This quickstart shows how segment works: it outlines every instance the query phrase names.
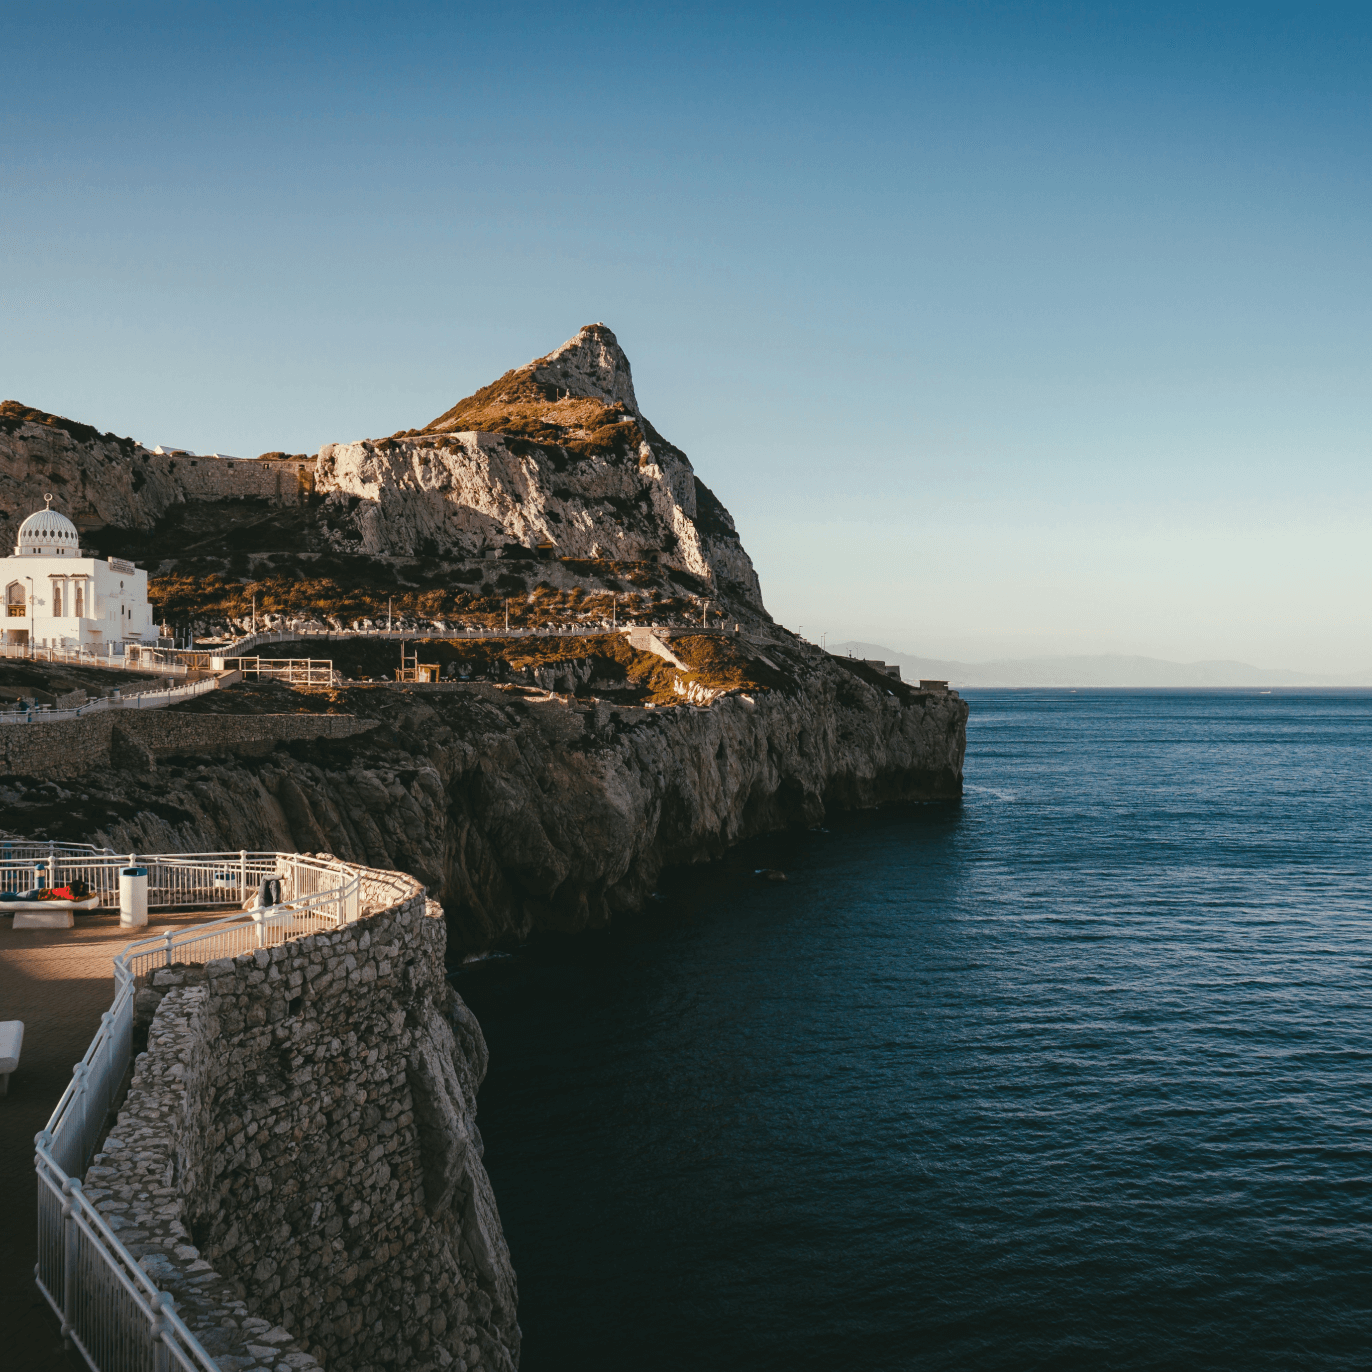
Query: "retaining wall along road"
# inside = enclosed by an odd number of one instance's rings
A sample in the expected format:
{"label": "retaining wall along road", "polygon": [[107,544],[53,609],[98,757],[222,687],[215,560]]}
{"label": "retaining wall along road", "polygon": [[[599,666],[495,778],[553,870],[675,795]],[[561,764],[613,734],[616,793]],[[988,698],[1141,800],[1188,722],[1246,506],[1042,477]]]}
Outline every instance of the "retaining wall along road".
{"label": "retaining wall along road", "polygon": [[280,743],[300,739],[347,737],[376,727],[376,722],[349,715],[284,714],[247,716],[174,714],[159,710],[145,714],[130,710],[105,713],[33,727],[12,727],[0,730],[0,776],[7,773],[60,780],[97,766],[111,765],[111,742],[131,741],[135,751],[145,749],[150,759],[187,753],[258,755],[269,753]]}
{"label": "retaining wall along road", "polygon": [[178,1312],[222,1368],[301,1368],[322,1360],[332,1372],[393,1365],[417,1369],[515,1369],[519,1361],[515,1281],[485,1167],[474,1112],[487,1054],[478,1024],[445,980],[442,913],[417,882],[403,874],[369,871],[363,895],[387,907],[352,924],[230,959],[158,970],[140,994],[140,1010],[156,1009],[125,1105],[86,1175],[86,1192],[144,1266],[178,1301]]}

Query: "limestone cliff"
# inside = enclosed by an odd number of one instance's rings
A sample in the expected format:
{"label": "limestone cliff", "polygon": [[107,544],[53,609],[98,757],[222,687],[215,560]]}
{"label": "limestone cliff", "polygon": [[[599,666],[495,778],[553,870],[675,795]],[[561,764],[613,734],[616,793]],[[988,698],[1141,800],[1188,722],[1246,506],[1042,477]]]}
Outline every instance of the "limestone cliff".
{"label": "limestone cliff", "polygon": [[356,549],[362,552],[475,558],[506,545],[549,546],[561,558],[651,562],[678,568],[760,609],[759,581],[727,511],[696,476],[686,455],[661,437],[638,409],[628,360],[609,328],[596,323],[548,355],[507,374],[424,427],[381,440],[327,446],[320,451],[316,490],[328,500],[355,500]]}
{"label": "limestone cliff", "polygon": [[697,476],[685,454],[661,437],[639,410],[628,360],[608,327],[598,324],[460,402],[428,426],[385,438],[326,444],[315,458],[271,457],[248,462],[155,453],[133,441],[6,400],[0,409],[0,546],[50,491],[56,507],[75,520],[90,548],[140,561],[153,573],[149,597],[173,621],[195,615],[203,633],[220,618],[231,623],[254,594],[261,612],[345,610],[346,594],[370,590],[366,613],[378,613],[399,592],[447,591],[447,613],[480,613],[510,561],[540,557],[553,563],[543,577],[593,590],[613,583],[626,564],[645,564],[745,616],[763,615],[759,582],[727,510]]}

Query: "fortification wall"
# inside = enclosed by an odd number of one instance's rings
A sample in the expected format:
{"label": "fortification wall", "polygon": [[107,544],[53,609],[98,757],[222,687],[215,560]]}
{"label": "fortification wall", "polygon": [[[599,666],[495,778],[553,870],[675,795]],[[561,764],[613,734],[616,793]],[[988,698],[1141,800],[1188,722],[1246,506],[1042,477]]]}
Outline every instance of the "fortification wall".
{"label": "fortification wall", "polygon": [[475,1125],[476,1093],[485,1071],[486,1051],[478,1024],[445,981],[442,913],[414,880],[398,873],[368,872],[369,890],[386,908],[341,929],[206,965],[162,969],[144,993],[159,1002],[124,1107],[85,1179],[87,1193],[163,1288],[172,1292],[184,1317],[223,1367],[294,1369],[325,1361],[331,1372],[380,1366],[513,1372],[519,1353],[515,1284]]}
{"label": "fortification wall", "polygon": [[299,739],[342,738],[376,727],[376,722],[349,715],[284,714],[243,716],[177,713],[164,709],[150,710],[114,709],[70,721],[0,725],[0,773],[61,780],[98,766],[118,765],[152,767],[158,757],[191,754],[266,755],[280,743]]}
{"label": "fortification wall", "polygon": [[285,504],[296,504],[314,491],[317,458],[258,461],[176,457],[169,462],[168,470],[187,500],[216,500],[242,498],[263,498]]}

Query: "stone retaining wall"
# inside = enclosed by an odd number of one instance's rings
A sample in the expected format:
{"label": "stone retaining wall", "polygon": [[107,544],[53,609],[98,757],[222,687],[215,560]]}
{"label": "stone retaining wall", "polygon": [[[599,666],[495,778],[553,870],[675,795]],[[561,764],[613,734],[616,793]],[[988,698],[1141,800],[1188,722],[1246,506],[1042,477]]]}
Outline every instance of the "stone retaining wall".
{"label": "stone retaining wall", "polygon": [[146,993],[161,996],[124,1108],[86,1176],[87,1194],[164,1288],[224,1369],[303,1368],[318,1360],[341,1372],[384,1366],[513,1372],[519,1353],[515,1284],[475,1125],[476,1091],[485,1072],[486,1050],[478,1024],[444,978],[444,920],[419,884],[397,872],[366,871],[363,895],[386,903],[380,912],[338,929],[207,965],[160,969]]}
{"label": "stone retaining wall", "polygon": [[98,712],[84,718],[44,724],[12,724],[0,726],[0,773],[63,780],[95,766],[141,764],[150,768],[158,757],[182,754],[249,755],[270,753],[279,743],[298,739],[343,738],[376,727],[376,722],[350,715],[298,714],[264,715],[226,715],[173,713],[163,709],[143,711],[124,709]]}

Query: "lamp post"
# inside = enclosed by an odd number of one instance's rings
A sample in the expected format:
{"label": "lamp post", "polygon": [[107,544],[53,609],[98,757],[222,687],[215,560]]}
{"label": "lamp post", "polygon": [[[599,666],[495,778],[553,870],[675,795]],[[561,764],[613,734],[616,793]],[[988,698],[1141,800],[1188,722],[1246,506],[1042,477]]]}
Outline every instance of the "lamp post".
{"label": "lamp post", "polygon": [[36,620],[33,609],[34,596],[33,585],[33,578],[30,574],[25,577],[29,584],[28,610],[29,630],[29,650],[31,655],[36,645]]}

